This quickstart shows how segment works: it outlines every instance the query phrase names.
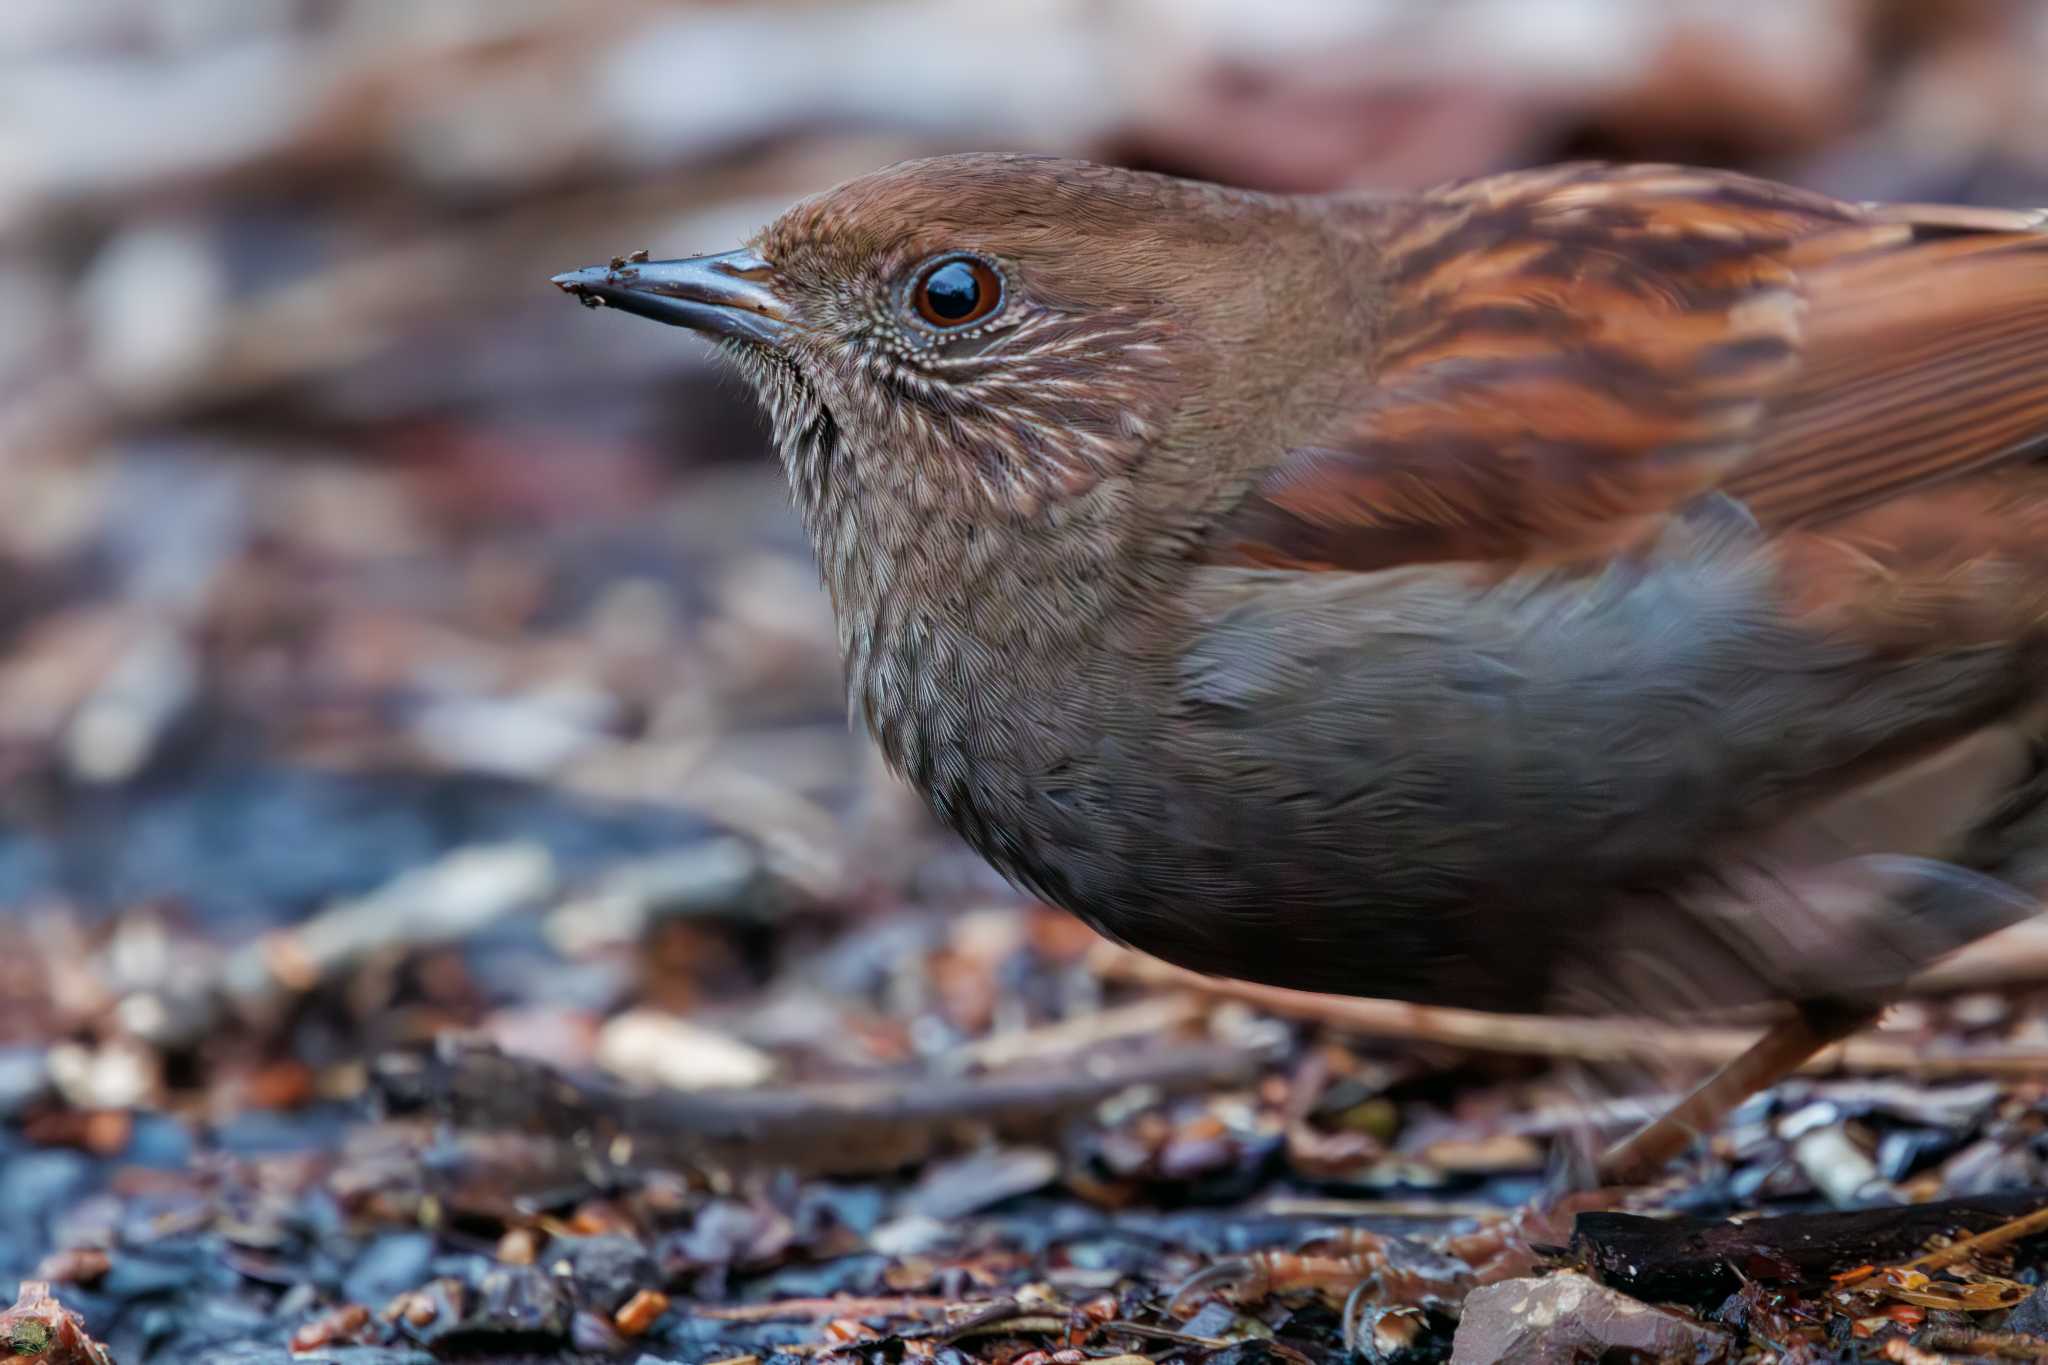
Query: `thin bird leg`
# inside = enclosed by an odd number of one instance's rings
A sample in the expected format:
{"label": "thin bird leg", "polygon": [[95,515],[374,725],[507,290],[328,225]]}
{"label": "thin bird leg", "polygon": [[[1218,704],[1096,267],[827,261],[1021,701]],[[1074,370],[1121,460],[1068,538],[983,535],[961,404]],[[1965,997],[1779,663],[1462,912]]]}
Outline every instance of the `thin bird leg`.
{"label": "thin bird leg", "polygon": [[1747,1098],[1790,1075],[1822,1049],[1850,1035],[1875,1018],[1880,1011],[1866,1006],[1831,1003],[1803,1004],[1793,1016],[1777,1024],[1742,1054],[1731,1060],[1691,1094],[1601,1156],[1597,1176],[1604,1185],[1639,1184],[1651,1179],[1700,1134],[1713,1128]]}

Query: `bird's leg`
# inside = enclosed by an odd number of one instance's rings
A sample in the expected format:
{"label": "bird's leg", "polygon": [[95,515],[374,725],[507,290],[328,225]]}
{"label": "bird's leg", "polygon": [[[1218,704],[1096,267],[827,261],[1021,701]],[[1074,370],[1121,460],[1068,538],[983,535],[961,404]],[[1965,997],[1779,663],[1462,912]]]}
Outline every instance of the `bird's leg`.
{"label": "bird's leg", "polygon": [[1867,1005],[1812,1001],[1799,1006],[1793,1015],[1775,1025],[1751,1047],[1732,1060],[1671,1109],[1607,1151],[1597,1164],[1598,1179],[1608,1185],[1637,1184],[1652,1178],[1702,1132],[1710,1130],[1747,1098],[1785,1078],[1824,1048],[1857,1031],[1881,1012]]}

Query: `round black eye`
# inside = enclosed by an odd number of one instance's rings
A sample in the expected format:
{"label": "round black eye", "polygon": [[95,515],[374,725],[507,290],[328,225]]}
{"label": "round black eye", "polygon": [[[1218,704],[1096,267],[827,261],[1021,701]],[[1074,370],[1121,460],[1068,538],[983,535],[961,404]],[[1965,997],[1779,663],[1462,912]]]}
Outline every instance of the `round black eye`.
{"label": "round black eye", "polygon": [[912,303],[921,318],[932,326],[944,328],[959,327],[985,318],[997,308],[1002,298],[1002,280],[990,266],[973,257],[949,257],[926,268],[912,289]]}

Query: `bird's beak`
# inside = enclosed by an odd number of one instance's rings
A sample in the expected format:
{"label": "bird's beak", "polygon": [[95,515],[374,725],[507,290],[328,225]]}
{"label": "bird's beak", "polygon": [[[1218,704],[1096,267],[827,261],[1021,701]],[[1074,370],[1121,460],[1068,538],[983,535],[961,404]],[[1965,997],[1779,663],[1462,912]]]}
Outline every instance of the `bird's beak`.
{"label": "bird's beak", "polygon": [[613,260],[609,266],[595,266],[554,275],[551,282],[590,306],[606,306],[714,336],[776,347],[791,331],[787,306],[771,287],[772,269],[750,249],[718,254],[663,261],[648,261],[643,253]]}

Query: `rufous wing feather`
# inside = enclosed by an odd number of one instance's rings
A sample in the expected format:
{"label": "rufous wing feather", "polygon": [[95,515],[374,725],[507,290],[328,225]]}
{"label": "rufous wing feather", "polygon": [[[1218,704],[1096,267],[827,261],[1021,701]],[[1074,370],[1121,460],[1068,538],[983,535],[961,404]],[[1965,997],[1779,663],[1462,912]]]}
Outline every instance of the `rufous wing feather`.
{"label": "rufous wing feather", "polygon": [[1725,493],[1767,529],[1814,525],[2021,457],[2048,431],[2048,241],[2042,215],[1994,210],[1852,205],[1733,175],[1660,167],[1573,167],[1486,179],[1423,198],[1390,237],[1380,263],[1388,313],[1376,360],[1374,396],[1339,439],[1289,452],[1264,474],[1204,548],[1209,562],[1356,572],[1426,562],[1587,562],[1648,539],[1706,493]]}

